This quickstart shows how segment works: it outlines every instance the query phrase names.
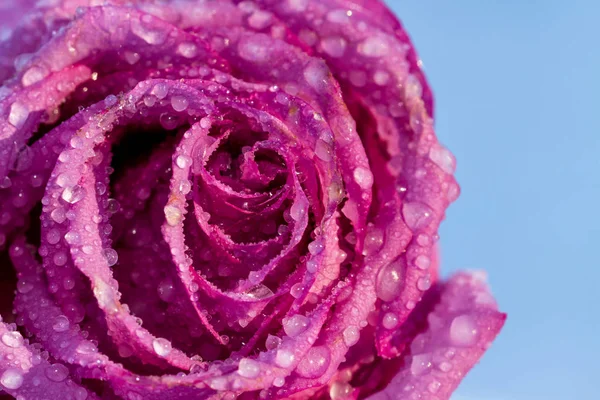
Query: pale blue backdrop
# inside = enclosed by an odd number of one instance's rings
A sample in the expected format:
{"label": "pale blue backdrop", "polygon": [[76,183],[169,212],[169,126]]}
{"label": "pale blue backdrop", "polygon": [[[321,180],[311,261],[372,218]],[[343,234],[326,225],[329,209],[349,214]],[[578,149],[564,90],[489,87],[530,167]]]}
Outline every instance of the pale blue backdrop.
{"label": "pale blue backdrop", "polygon": [[600,270],[596,249],[600,249],[600,127],[600,77],[600,0],[387,0],[414,39],[436,97],[436,125],[438,137],[454,152],[458,160],[457,176],[462,186],[462,196],[450,209],[441,229],[444,276],[460,268],[482,268],[488,270],[490,282],[501,306],[509,315],[505,328],[493,346],[461,385],[453,400],[600,400],[600,311]]}

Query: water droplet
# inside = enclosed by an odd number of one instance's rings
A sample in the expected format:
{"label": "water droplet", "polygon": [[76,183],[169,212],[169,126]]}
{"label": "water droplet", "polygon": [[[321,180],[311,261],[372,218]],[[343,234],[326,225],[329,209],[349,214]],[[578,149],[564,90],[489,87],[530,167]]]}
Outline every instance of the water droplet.
{"label": "water droplet", "polygon": [[393,313],[389,312],[384,315],[382,322],[383,327],[386,329],[391,329],[389,330],[396,328],[399,322],[397,315]]}
{"label": "water droplet", "polygon": [[91,342],[87,340],[84,340],[77,346],[76,351],[77,353],[82,354],[93,354],[98,352],[98,348]]}
{"label": "water droplet", "polygon": [[343,332],[343,336],[344,342],[346,346],[350,347],[357,343],[360,337],[360,332],[358,327],[354,326],[348,326]]}
{"label": "water droplet", "polygon": [[68,369],[64,365],[56,363],[58,364],[53,364],[47,367],[45,371],[45,374],[48,379],[55,382],[60,382],[64,381],[67,377],[69,373]]}
{"label": "water droplet", "polygon": [[274,295],[273,291],[266,286],[262,284],[260,284],[255,286],[246,292],[246,295],[255,299],[262,299],[273,296]]}
{"label": "water droplet", "polygon": [[69,321],[67,317],[63,315],[60,315],[54,319],[52,329],[56,332],[64,332],[68,330],[70,325]]}
{"label": "water droplet", "polygon": [[47,233],[46,238],[49,244],[55,244],[59,242],[61,237],[60,232],[56,229],[52,229]]}
{"label": "water droplet", "polygon": [[358,52],[363,55],[367,57],[377,58],[384,56],[388,53],[388,45],[385,39],[380,37],[372,36],[362,41],[358,46]]}
{"label": "water droplet", "polygon": [[345,39],[341,37],[337,36],[331,36],[321,40],[321,47],[325,53],[332,57],[337,58],[342,57],[345,52],[347,43]]}
{"label": "water droplet", "polygon": [[16,348],[20,347],[23,343],[23,338],[20,333],[16,331],[11,331],[13,332],[6,332],[2,335],[1,340],[3,344],[11,348]]}
{"label": "water droplet", "polygon": [[297,336],[304,332],[308,327],[309,323],[309,319],[303,315],[297,314],[284,321],[283,326],[285,332],[288,336],[293,337]]}
{"label": "water droplet", "polygon": [[316,240],[308,244],[308,249],[311,255],[317,255],[319,254],[323,251],[324,247],[323,243],[317,240]]}
{"label": "water droplet", "polygon": [[332,158],[332,154],[331,146],[327,143],[321,139],[318,139],[315,146],[315,153],[317,157],[324,161],[329,162]]}
{"label": "water droplet", "polygon": [[129,51],[125,51],[124,55],[125,59],[130,65],[134,65],[135,64],[139,61],[141,56],[140,55],[139,53]]}
{"label": "water droplet", "polygon": [[382,247],[384,237],[384,233],[382,229],[371,227],[366,233],[364,246],[363,255],[368,256],[378,251]]}
{"label": "water droplet", "polygon": [[453,174],[456,168],[456,164],[454,156],[447,149],[442,146],[438,145],[434,145],[430,150],[429,154],[429,158],[439,167],[448,174]]}
{"label": "water droplet", "polygon": [[171,352],[172,348],[172,347],[171,343],[167,340],[163,338],[158,338],[154,339],[152,344],[153,348],[157,355],[162,356],[160,357],[165,357]]}
{"label": "water droplet", "polygon": [[320,377],[326,372],[331,360],[331,354],[329,350],[326,346],[317,346],[309,349],[306,355],[297,366],[296,372],[303,377],[312,379]]}
{"label": "water droplet", "polygon": [[427,276],[425,277],[419,278],[417,281],[417,288],[420,290],[424,291],[428,290],[431,286],[431,282],[429,277]]}
{"label": "water droplet", "polygon": [[270,50],[265,41],[264,35],[253,35],[248,37],[244,37],[239,41],[238,46],[238,52],[241,58],[245,60],[253,62],[260,63],[266,62],[269,58]]}
{"label": "water droplet", "polygon": [[24,294],[28,293],[34,288],[33,284],[28,281],[21,279],[20,279],[17,284],[17,289],[19,293]]}
{"label": "water droplet", "polygon": [[67,258],[65,252],[61,251],[57,252],[56,252],[53,257],[53,263],[57,266],[62,266],[66,264]]}
{"label": "water droplet", "polygon": [[0,179],[0,189],[4,189],[8,188],[12,186],[12,182],[10,178],[7,176],[3,177],[5,178]]}
{"label": "water droplet", "polygon": [[75,390],[74,394],[75,396],[75,400],[85,400],[88,398],[88,394],[86,389],[82,387],[76,387]]}
{"label": "water droplet", "polygon": [[252,359],[246,358],[242,358],[239,363],[238,370],[238,374],[246,378],[252,379],[258,377],[260,374],[260,364]]}
{"label": "water droplet", "polygon": [[46,77],[49,73],[47,69],[39,66],[33,66],[25,72],[21,80],[22,84],[26,87],[34,84],[40,81]]}
{"label": "water droplet", "polygon": [[197,54],[197,46],[193,43],[187,42],[183,42],[178,45],[177,49],[177,53],[187,58],[192,58],[196,56]]}
{"label": "water droplet", "polygon": [[332,384],[330,388],[329,393],[331,400],[339,400],[346,399],[352,391],[352,386],[346,382],[337,381]]}
{"label": "water droplet", "polygon": [[293,353],[287,350],[283,349],[279,349],[276,354],[275,361],[276,364],[280,367],[284,368],[288,368],[293,364],[295,357]]}
{"label": "water droplet", "polygon": [[67,243],[72,245],[77,244],[79,244],[81,239],[79,234],[78,233],[73,231],[68,231],[64,236],[65,239]]}
{"label": "water droplet", "polygon": [[176,164],[179,168],[183,169],[188,167],[192,164],[192,160],[189,156],[183,155],[178,155],[176,159]]}
{"label": "water droplet", "polygon": [[373,176],[370,170],[362,167],[358,167],[354,170],[353,174],[355,182],[364,190],[368,190],[372,187],[373,183]]}
{"label": "water droplet", "polygon": [[433,380],[435,381],[430,382],[427,387],[429,392],[433,394],[437,393],[439,390],[441,386],[441,384],[439,381]]}
{"label": "water droplet", "polygon": [[309,1],[310,0],[286,0],[287,9],[292,12],[303,12],[307,9]]}
{"label": "water droplet", "polygon": [[299,201],[295,201],[290,208],[290,215],[293,220],[298,221],[305,215],[306,211],[306,205],[303,203]]}
{"label": "water droplet", "polygon": [[325,64],[315,61],[311,61],[305,69],[304,68],[303,74],[304,78],[310,86],[318,91],[322,90],[325,86],[328,77],[329,71]]}
{"label": "water droplet", "polygon": [[77,203],[85,197],[85,189],[78,185],[73,186],[65,188],[61,195],[62,199],[68,203],[73,204]]}
{"label": "water droplet", "polygon": [[257,30],[261,30],[267,27],[271,24],[272,20],[272,15],[270,12],[266,12],[261,10],[255,10],[248,18],[248,25],[253,28]]}
{"label": "water droplet", "polygon": [[189,104],[188,100],[185,97],[181,96],[173,96],[171,99],[171,105],[174,110],[178,112],[181,112],[187,109]]}
{"label": "water droplet", "polygon": [[16,102],[11,105],[9,116],[8,119],[10,124],[17,128],[21,128],[24,124],[28,118],[29,112],[28,108],[20,103]]}
{"label": "water droplet", "polygon": [[109,95],[105,98],[104,103],[106,107],[110,107],[116,104],[117,104],[118,100],[117,96],[113,95]]}
{"label": "water droplet", "polygon": [[424,270],[428,268],[430,265],[431,261],[429,257],[426,255],[422,254],[416,257],[414,262],[416,266],[420,269]]}
{"label": "water droplet", "polygon": [[156,27],[157,19],[148,14],[144,14],[140,19],[134,18],[131,19],[131,31],[147,43],[151,45],[160,45],[166,41],[168,34],[167,30]]}
{"label": "water droplet", "polygon": [[373,79],[376,84],[380,86],[384,86],[389,82],[390,76],[388,72],[380,70],[377,70],[373,75]]}
{"label": "water droplet", "polygon": [[302,283],[296,283],[291,287],[290,294],[296,299],[301,297],[304,290],[304,285],[303,287]]}
{"label": "water droplet", "polygon": [[453,343],[457,346],[466,347],[473,345],[476,341],[478,337],[478,332],[477,325],[471,316],[467,315],[462,315],[453,319],[450,328],[450,338]]}
{"label": "water droplet", "polygon": [[403,204],[402,209],[402,214],[405,221],[409,228],[414,231],[418,230],[423,228],[429,224],[433,217],[433,213],[432,209],[428,206],[422,203],[416,202],[409,202]]}
{"label": "water droplet", "polygon": [[108,266],[113,266],[117,263],[118,259],[118,254],[114,249],[110,248],[107,248],[103,250],[104,256],[107,260]]}
{"label": "water droplet", "polygon": [[14,390],[20,388],[23,383],[23,377],[22,373],[18,370],[14,369],[6,369],[0,377],[0,383],[3,387],[7,389]]}
{"label": "water droplet", "polygon": [[184,195],[186,195],[191,191],[192,185],[190,181],[186,179],[183,180],[179,182],[179,191]]}
{"label": "water droplet", "polygon": [[349,21],[349,17],[352,15],[352,11],[347,10],[343,9],[334,9],[336,10],[329,11],[326,17],[326,19],[330,22],[343,24],[341,23],[346,23]]}
{"label": "water droplet", "polygon": [[416,376],[423,375],[429,371],[432,365],[430,355],[426,354],[421,354],[419,355],[414,355],[412,359],[411,366],[411,373]]}
{"label": "water droplet", "polygon": [[272,350],[277,348],[282,343],[282,339],[276,336],[274,336],[269,334],[267,338],[265,344],[265,348],[266,346],[267,350]]}
{"label": "water droplet", "polygon": [[382,300],[387,302],[392,301],[400,295],[402,289],[405,266],[403,259],[402,258],[389,264],[382,268],[378,275],[376,288],[377,296]]}
{"label": "water droplet", "polygon": [[167,223],[171,226],[177,226],[183,219],[183,215],[181,211],[180,211],[178,207],[172,205],[168,205],[164,207],[164,211]]}

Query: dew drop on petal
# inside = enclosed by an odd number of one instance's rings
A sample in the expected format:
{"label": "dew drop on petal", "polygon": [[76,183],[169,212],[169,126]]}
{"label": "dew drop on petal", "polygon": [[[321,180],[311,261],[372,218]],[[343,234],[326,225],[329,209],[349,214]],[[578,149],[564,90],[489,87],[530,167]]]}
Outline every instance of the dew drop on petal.
{"label": "dew drop on petal", "polygon": [[340,400],[348,398],[348,396],[352,391],[352,386],[346,382],[337,381],[332,384],[330,388],[329,393],[331,400]]}
{"label": "dew drop on petal", "polygon": [[308,249],[311,255],[317,255],[319,254],[323,251],[324,247],[323,243],[317,240],[316,240],[308,244]]}
{"label": "dew drop on petal", "polygon": [[60,382],[64,381],[67,377],[69,372],[67,368],[64,365],[56,363],[58,364],[53,364],[49,366],[45,369],[45,374],[48,379],[55,382]]}
{"label": "dew drop on petal", "polygon": [[176,157],[176,164],[179,168],[183,169],[189,167],[192,163],[192,159],[188,156],[184,155],[180,155]]}
{"label": "dew drop on petal", "polygon": [[78,185],[72,187],[68,187],[64,189],[61,196],[63,200],[70,204],[74,204],[82,200],[85,196],[85,189]]}
{"label": "dew drop on petal", "polygon": [[23,338],[19,332],[15,331],[10,331],[12,332],[5,332],[0,339],[3,344],[11,348],[16,348],[20,347],[23,343]]}
{"label": "dew drop on petal", "polygon": [[430,369],[432,365],[430,355],[426,354],[413,355],[410,369],[412,374],[416,376],[423,375],[427,373]]}
{"label": "dew drop on petal", "polygon": [[23,383],[23,374],[19,370],[9,368],[9,369],[5,370],[0,377],[0,385],[7,389],[15,390],[21,387]]}
{"label": "dew drop on petal", "polygon": [[275,361],[275,362],[279,367],[286,368],[290,367],[293,364],[295,357],[293,353],[287,350],[283,349],[279,349],[276,354]]}
{"label": "dew drop on petal", "polygon": [[265,346],[268,350],[272,350],[277,348],[282,343],[282,339],[276,336],[268,334],[267,339],[266,338]]}
{"label": "dew drop on petal", "polygon": [[476,341],[478,337],[478,331],[477,326],[475,322],[471,316],[467,315],[462,315],[453,319],[453,320],[450,326],[450,341],[457,346],[465,347],[473,345]]}
{"label": "dew drop on petal", "polygon": [[10,124],[17,128],[21,128],[24,124],[28,118],[29,112],[28,108],[20,103],[16,102],[11,105],[9,116],[8,119]]}
{"label": "dew drop on petal", "polygon": [[372,36],[362,41],[358,46],[358,52],[363,55],[367,57],[377,58],[384,56],[388,53],[388,45],[385,39],[376,36]]}
{"label": "dew drop on petal", "polygon": [[174,110],[178,112],[181,112],[187,109],[189,104],[188,100],[185,97],[181,96],[173,96],[171,99],[171,105]]}
{"label": "dew drop on petal", "polygon": [[152,341],[153,348],[156,354],[162,357],[166,357],[171,351],[172,347],[171,343],[167,340],[163,338],[157,338]]}
{"label": "dew drop on petal", "polygon": [[391,312],[389,312],[384,315],[382,322],[383,327],[390,330],[396,328],[399,322],[397,315]]}
{"label": "dew drop on petal", "polygon": [[177,53],[187,58],[192,58],[196,56],[197,54],[197,46],[193,43],[187,42],[183,42],[178,45],[177,49]]}
{"label": "dew drop on petal", "polygon": [[362,167],[358,167],[353,171],[353,176],[355,181],[363,190],[367,190],[371,188],[373,184],[373,177],[372,172],[367,169]]}
{"label": "dew drop on petal", "polygon": [[69,329],[70,324],[68,319],[65,315],[60,315],[54,319],[52,327],[55,332],[63,332]]}
{"label": "dew drop on petal", "polygon": [[46,241],[47,240],[49,244],[55,244],[59,242],[61,237],[60,232],[56,229],[52,229],[47,233],[46,237]]}
{"label": "dew drop on petal", "polygon": [[433,213],[432,209],[428,206],[422,203],[416,202],[409,202],[403,204],[402,209],[402,214],[405,221],[409,228],[414,231],[423,228],[429,224],[433,217]]}
{"label": "dew drop on petal", "polygon": [[414,261],[415,265],[416,266],[420,269],[425,270],[429,267],[431,262],[430,258],[426,255],[424,254],[420,254],[422,255],[417,256]]}
{"label": "dew drop on petal", "polygon": [[455,158],[447,149],[439,145],[435,145],[430,149],[429,154],[429,158],[439,167],[448,174],[453,174],[455,170],[456,166]]}
{"label": "dew drop on petal", "polygon": [[177,226],[183,219],[183,215],[181,211],[180,211],[178,207],[172,205],[168,205],[164,207],[164,211],[167,223],[171,226]]}
{"label": "dew drop on petal", "polygon": [[350,347],[357,343],[359,339],[360,335],[360,332],[358,327],[354,326],[348,326],[343,332],[343,336],[344,342],[346,346]]}
{"label": "dew drop on petal", "polygon": [[104,256],[107,260],[108,266],[113,266],[117,263],[118,259],[118,254],[114,249],[110,248],[107,248],[103,250]]}
{"label": "dew drop on petal", "polygon": [[389,264],[382,268],[378,275],[376,288],[377,296],[382,300],[387,302],[392,301],[399,296],[402,288],[405,266],[402,258]]}
{"label": "dew drop on petal", "polygon": [[347,43],[345,39],[341,37],[337,36],[333,36],[325,38],[321,41],[321,47],[325,53],[332,57],[337,58],[342,57],[345,52]]}
{"label": "dew drop on petal", "polygon": [[260,374],[260,364],[254,360],[247,358],[242,358],[239,363],[238,370],[238,374],[246,378],[252,379],[258,377]]}
{"label": "dew drop on petal", "polygon": [[283,324],[283,328],[285,332],[288,336],[293,337],[297,336],[305,331],[308,327],[309,323],[309,319],[304,315],[296,314],[291,317],[287,318]]}
{"label": "dew drop on petal", "polygon": [[298,365],[296,371],[301,377],[313,379],[320,377],[326,372],[331,360],[331,354],[329,349],[325,346],[318,346],[310,348],[310,349]]}

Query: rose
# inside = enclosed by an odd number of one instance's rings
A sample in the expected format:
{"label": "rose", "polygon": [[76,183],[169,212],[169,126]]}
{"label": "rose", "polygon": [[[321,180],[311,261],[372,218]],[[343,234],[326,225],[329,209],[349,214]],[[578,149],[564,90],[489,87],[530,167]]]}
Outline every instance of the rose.
{"label": "rose", "polygon": [[[446,399],[499,331],[504,321],[479,274],[460,274],[443,283],[437,281],[436,232],[446,206],[458,196],[452,155],[437,142],[432,127],[432,97],[408,38],[394,16],[380,2],[357,0],[214,1],[126,1],[67,0],[40,2],[1,44],[0,135],[0,239],[18,276],[14,299],[3,300],[5,321],[0,323],[0,387],[12,396],[25,399],[74,398],[172,399],[191,398],[367,398]],[[3,276],[13,269],[3,265]]]}

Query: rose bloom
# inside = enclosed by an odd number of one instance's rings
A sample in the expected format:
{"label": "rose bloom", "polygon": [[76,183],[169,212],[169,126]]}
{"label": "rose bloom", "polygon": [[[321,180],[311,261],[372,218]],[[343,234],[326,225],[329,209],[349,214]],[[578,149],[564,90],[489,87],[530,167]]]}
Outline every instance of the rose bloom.
{"label": "rose bloom", "polygon": [[441,400],[449,397],[505,323],[480,273],[460,273],[446,281],[438,280],[437,231],[446,208],[459,195],[453,155],[438,143],[433,130],[433,100],[415,52],[402,26],[382,2],[371,0],[156,0],[46,0],[10,3],[3,16],[0,52],[0,275],[2,283],[0,335],[0,389],[16,399],[378,399]]}

